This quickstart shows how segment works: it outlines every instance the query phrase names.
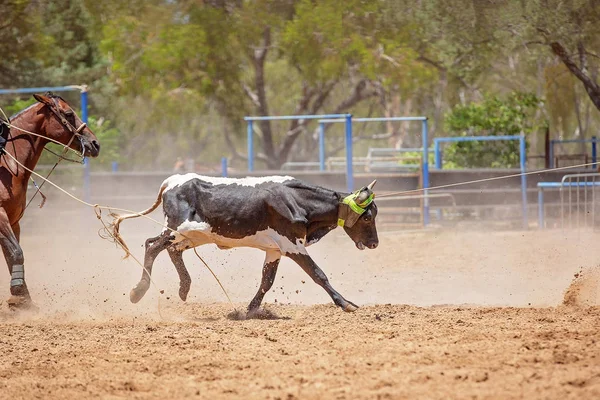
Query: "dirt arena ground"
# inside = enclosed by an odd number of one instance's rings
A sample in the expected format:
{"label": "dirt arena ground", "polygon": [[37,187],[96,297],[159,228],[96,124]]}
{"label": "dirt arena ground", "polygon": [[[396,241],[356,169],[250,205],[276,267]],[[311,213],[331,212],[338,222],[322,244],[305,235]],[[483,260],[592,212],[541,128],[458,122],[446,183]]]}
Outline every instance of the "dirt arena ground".
{"label": "dirt arena ground", "polygon": [[[51,210],[31,210],[23,224],[27,281],[39,309],[38,313],[15,313],[0,305],[0,399],[134,398],[139,399],[212,398],[320,398],[357,399],[361,398],[592,399],[600,398],[600,295],[597,275],[600,258],[599,234],[588,232],[494,232],[440,231],[381,234],[379,249],[361,252],[337,230],[309,250],[344,296],[362,307],[349,315],[332,306],[329,297],[289,260],[282,261],[273,291],[266,296],[266,308],[277,318],[269,320],[235,320],[233,309],[211,276],[191,252],[185,256],[193,281],[187,304],[177,298],[178,278],[165,253],[157,259],[153,275],[156,285],[138,305],[129,304],[128,293],[141,274],[135,262],[120,260],[122,252],[97,236],[98,225],[92,212],[75,208],[57,215]],[[238,310],[242,310],[258,288],[263,255],[252,248],[222,251],[208,245],[199,251],[223,283]],[[147,221],[126,221],[122,233],[140,257],[144,240],[158,230]],[[9,274],[0,272],[0,298],[8,298]]]}

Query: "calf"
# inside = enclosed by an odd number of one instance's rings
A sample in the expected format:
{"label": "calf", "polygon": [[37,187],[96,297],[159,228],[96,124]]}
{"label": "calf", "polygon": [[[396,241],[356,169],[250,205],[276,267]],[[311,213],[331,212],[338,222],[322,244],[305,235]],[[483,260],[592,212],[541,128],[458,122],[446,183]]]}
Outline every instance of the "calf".
{"label": "calf", "polygon": [[190,289],[191,279],[183,261],[182,254],[185,250],[213,242],[221,249],[237,247],[251,247],[264,250],[266,254],[262,272],[262,280],[258,292],[248,306],[248,313],[252,315],[259,307],[265,294],[272,287],[281,257],[286,256],[293,260],[319,285],[329,294],[335,303],[345,311],[355,311],[358,307],[338,293],[330,284],[325,274],[308,254],[306,248],[315,243],[336,227],[341,226],[360,250],[377,248],[378,238],[375,223],[377,212],[372,189],[376,181],[354,193],[348,194],[310,185],[288,176],[280,176],[237,179],[208,177],[191,173],[183,175],[173,175],[162,182],[156,202],[148,209],[138,214],[117,216],[113,224],[113,235],[128,253],[128,249],[119,233],[119,225],[123,220],[148,214],[157,208],[162,201],[166,228],[157,236],[147,240],[145,246],[144,272],[140,281],[131,291],[130,300],[135,303],[142,299],[149,287],[153,263],[158,254],[166,249],[180,277],[179,297],[185,301]]}

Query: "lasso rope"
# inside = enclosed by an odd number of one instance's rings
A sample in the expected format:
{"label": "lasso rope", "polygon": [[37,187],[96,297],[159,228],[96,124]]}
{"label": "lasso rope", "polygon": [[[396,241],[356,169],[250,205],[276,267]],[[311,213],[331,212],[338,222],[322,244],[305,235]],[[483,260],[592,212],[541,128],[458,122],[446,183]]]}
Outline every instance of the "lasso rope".
{"label": "lasso rope", "polygon": [[[20,217],[20,218],[39,192],[42,197],[42,202],[39,207],[42,208],[46,201],[46,198],[40,190],[61,161],[64,160],[76,163],[83,163],[84,156],[77,151],[68,147],[75,137],[74,134],[68,145],[64,145],[63,143],[47,137],[24,129],[12,124],[10,120],[2,108],[0,106],[0,111],[4,119],[4,123],[9,129],[9,135],[12,128],[33,136],[42,138],[42,139],[50,141],[63,147],[63,151],[62,154],[58,154],[51,150],[44,147],[43,150],[48,152],[58,157],[58,160],[48,173],[41,184],[38,186],[32,177],[31,179],[36,189],[36,191],[24,208]],[[67,151],[72,151],[78,155],[82,160],[74,160],[66,157]]]}
{"label": "lasso rope", "polygon": [[[78,151],[71,148],[56,140],[43,135],[38,134],[12,124],[10,120],[7,116],[3,109],[0,106],[0,111],[3,116],[5,121],[5,125],[9,127],[9,128],[13,128],[27,134],[44,139],[59,145],[65,149],[65,150],[69,150],[75,152],[78,156],[82,156]],[[52,151],[45,149],[43,149],[50,152]],[[53,151],[52,153],[56,155]],[[76,162],[78,161],[73,161]]]}
{"label": "lasso rope", "polygon": [[[74,200],[86,206],[93,208],[96,214],[98,220],[102,223],[103,227],[100,231],[104,231],[107,236],[99,235],[103,239],[111,238],[113,242],[121,247],[146,273],[151,283],[160,294],[164,294],[164,290],[160,290],[153,280],[151,275],[146,267],[124,246],[121,243],[113,234],[102,218],[102,210],[118,211],[143,217],[166,229],[178,234],[191,241],[189,237],[167,226],[163,223],[153,218],[135,211],[126,209],[89,203],[77,197],[50,180],[46,178],[27,167],[17,160],[14,156],[7,152],[4,153],[12,159],[23,168],[51,185]],[[195,254],[211,273],[218,283],[223,292],[232,306],[234,306],[226,290],[216,275],[194,248]]]}
{"label": "lasso rope", "polygon": [[[119,211],[143,217],[166,229],[178,234],[191,241],[189,237],[167,226],[163,223],[147,215],[131,210],[89,203],[77,197],[53,182],[25,166],[9,153],[6,151],[3,153],[11,158],[19,165],[26,170],[48,183],[74,200],[82,204],[94,209],[98,220],[102,223],[103,228],[100,230],[105,232],[108,236],[102,236],[99,231],[99,236],[104,239],[110,239],[124,250],[128,256],[131,256],[136,262],[146,273],[151,283],[160,294],[164,294],[164,290],[158,289],[149,272],[141,262],[113,234],[102,218],[102,210]],[[481,179],[437,186],[426,188],[384,193],[377,196],[379,198],[408,194],[440,189],[493,181],[518,177],[584,167],[600,164],[599,163],[588,163],[528,172]],[[58,144],[64,148],[64,152],[70,150],[80,155],[77,151],[53,139],[47,137],[24,129],[11,124],[3,109],[0,106],[0,111],[5,118],[7,126],[23,132]],[[234,305],[224,287],[216,275],[194,248],[194,253],[211,273],[218,283],[223,292],[232,306]]]}
{"label": "lasso rope", "polygon": [[[63,154],[59,156],[59,160],[52,169],[46,178],[24,165],[5,149],[4,153],[12,159],[23,168],[43,181],[42,185],[47,182],[51,185],[76,201],[94,209],[97,218],[103,226],[100,230],[105,232],[106,236],[103,236],[99,231],[98,235],[104,239],[109,240],[118,245],[125,251],[128,256],[131,256],[147,275],[150,282],[160,295],[164,294],[164,290],[159,289],[148,270],[129,250],[121,241],[116,238],[102,218],[102,210],[118,211],[141,216],[170,231],[178,234],[191,241],[189,237],[148,216],[135,211],[96,204],[89,203],[75,196],[50,180],[49,176],[63,158],[68,150],[75,152],[77,155],[83,157],[80,153],[66,145],[58,141],[36,133],[32,132],[11,124],[9,119],[1,106],[0,111],[6,121],[6,125],[10,128],[14,128],[20,131],[55,143],[63,147]],[[215,273],[194,248],[194,252],[198,258],[210,272],[215,279],[231,305],[235,310],[235,307],[228,293]],[[158,311],[161,318],[160,307],[160,301]],[[38,187],[36,193],[41,192]],[[53,151],[47,150],[52,153],[56,155]],[[32,198],[26,207],[31,203]],[[73,140],[75,134],[69,143]]]}
{"label": "lasso rope", "polygon": [[426,191],[468,185],[476,183],[480,183],[518,177],[564,170],[585,167],[593,165],[600,165],[600,162],[594,162],[590,163],[580,164],[577,165],[561,167],[515,174],[499,176],[499,177],[486,178],[475,180],[442,185],[432,187],[415,189],[395,192],[390,192],[382,194],[379,194],[375,197],[380,198],[413,193],[418,193]]}

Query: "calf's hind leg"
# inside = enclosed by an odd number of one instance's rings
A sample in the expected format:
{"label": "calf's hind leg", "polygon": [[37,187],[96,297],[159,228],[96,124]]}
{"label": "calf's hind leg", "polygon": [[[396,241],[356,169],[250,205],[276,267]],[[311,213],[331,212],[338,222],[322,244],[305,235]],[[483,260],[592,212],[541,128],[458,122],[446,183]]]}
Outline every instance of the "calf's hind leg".
{"label": "calf's hind leg", "polygon": [[191,283],[191,278],[187,269],[184,263],[182,255],[183,251],[182,250],[178,250],[172,245],[167,248],[167,250],[169,255],[178,273],[180,279],[179,296],[182,301],[186,301],[190,289]]}
{"label": "calf's hind leg", "polygon": [[261,284],[257,293],[248,306],[248,315],[250,316],[257,311],[264,297],[265,293],[269,291],[274,282],[281,256],[280,251],[267,251],[263,267]]}
{"label": "calf's hind leg", "polygon": [[173,238],[170,231],[165,231],[158,236],[153,238],[147,239],[145,245],[144,269],[140,282],[130,291],[130,300],[133,304],[139,302],[143,297],[147,291],[150,285],[150,275],[152,271],[153,263],[158,254],[172,244],[170,241]]}

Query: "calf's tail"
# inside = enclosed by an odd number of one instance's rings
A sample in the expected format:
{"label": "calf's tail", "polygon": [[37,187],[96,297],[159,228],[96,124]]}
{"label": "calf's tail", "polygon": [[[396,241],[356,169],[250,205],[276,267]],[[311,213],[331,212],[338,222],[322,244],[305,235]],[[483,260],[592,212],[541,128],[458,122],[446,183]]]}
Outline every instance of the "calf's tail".
{"label": "calf's tail", "polygon": [[130,255],[130,251],[119,231],[120,227],[120,224],[123,220],[140,217],[148,214],[155,210],[162,202],[162,195],[164,191],[167,186],[167,181],[164,181],[161,186],[156,200],[152,206],[145,210],[138,213],[127,214],[123,215],[113,214],[114,221],[110,225],[111,233],[116,242],[120,245],[125,252],[124,258],[126,258]]}

